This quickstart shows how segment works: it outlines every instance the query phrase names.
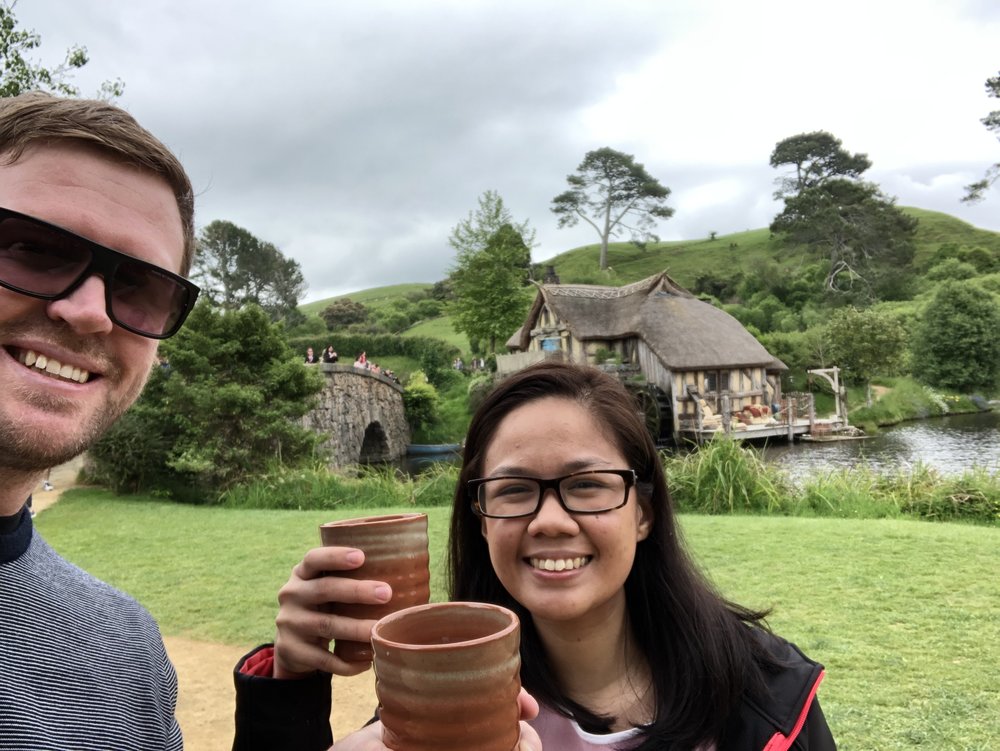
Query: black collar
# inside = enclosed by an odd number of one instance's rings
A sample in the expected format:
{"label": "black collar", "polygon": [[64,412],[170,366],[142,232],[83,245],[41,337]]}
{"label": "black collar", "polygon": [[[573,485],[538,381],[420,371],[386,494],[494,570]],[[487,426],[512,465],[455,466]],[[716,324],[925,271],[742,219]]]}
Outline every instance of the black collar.
{"label": "black collar", "polygon": [[21,510],[12,516],[0,516],[0,564],[8,563],[20,557],[27,549],[31,540],[33,528],[30,512],[26,504]]}

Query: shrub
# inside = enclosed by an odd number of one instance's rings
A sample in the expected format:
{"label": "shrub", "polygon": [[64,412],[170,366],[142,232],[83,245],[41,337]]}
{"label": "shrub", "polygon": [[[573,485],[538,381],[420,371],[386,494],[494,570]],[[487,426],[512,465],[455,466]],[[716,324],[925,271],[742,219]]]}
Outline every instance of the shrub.
{"label": "shrub", "polygon": [[312,398],[322,386],[321,374],[303,366],[284,341],[281,326],[271,323],[260,307],[252,306],[223,313],[204,303],[195,308],[181,332],[162,346],[170,368],[158,368],[128,420],[119,421],[96,446],[94,474],[117,491],[157,490],[176,499],[214,501],[228,488],[259,473],[271,460],[294,465],[313,459],[318,436],[300,426],[298,419],[310,409]]}
{"label": "shrub", "polygon": [[940,286],[926,307],[916,328],[913,346],[914,363],[920,377],[933,386],[960,391],[968,391],[992,388],[996,382],[1000,364],[1000,305],[995,297],[974,283],[947,281]]}
{"label": "shrub", "polygon": [[438,419],[439,399],[437,389],[428,380],[425,374],[419,370],[412,373],[403,393],[404,405],[407,421],[413,431],[417,431],[433,423]]}

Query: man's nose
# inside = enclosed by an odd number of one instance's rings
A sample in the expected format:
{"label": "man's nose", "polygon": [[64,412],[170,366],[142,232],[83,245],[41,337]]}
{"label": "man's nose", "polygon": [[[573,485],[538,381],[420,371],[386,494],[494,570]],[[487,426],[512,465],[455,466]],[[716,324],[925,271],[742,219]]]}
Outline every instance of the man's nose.
{"label": "man's nose", "polygon": [[47,307],[48,316],[54,320],[62,320],[79,334],[109,334],[114,326],[107,311],[104,279],[96,274],[88,278],[67,297],[50,302]]}

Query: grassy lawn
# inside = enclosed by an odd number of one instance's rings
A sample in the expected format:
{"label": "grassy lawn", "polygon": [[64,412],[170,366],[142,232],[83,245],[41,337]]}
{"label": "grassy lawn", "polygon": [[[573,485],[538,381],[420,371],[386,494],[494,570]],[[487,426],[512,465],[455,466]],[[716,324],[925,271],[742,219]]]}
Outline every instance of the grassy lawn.
{"label": "grassy lawn", "polygon": [[[1000,582],[997,571],[1000,530],[988,527],[911,521],[685,516],[682,521],[688,544],[699,563],[724,594],[747,605],[773,607],[772,627],[828,667],[820,697],[841,749],[1000,749],[1000,690],[992,678],[1000,661]],[[278,589],[304,550],[318,543],[318,523],[359,514],[356,509],[340,512],[239,511],[120,499],[101,491],[75,490],[36,519],[42,534],[69,559],[135,596],[151,610],[165,633],[249,646],[271,638]],[[449,510],[429,509],[435,599],[442,599],[441,573]]]}

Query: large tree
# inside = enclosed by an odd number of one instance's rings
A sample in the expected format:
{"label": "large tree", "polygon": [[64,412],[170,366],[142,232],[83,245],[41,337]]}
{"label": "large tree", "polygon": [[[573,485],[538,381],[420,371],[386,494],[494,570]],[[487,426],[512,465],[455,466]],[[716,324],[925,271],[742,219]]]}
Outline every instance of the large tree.
{"label": "large tree", "polygon": [[506,223],[490,237],[484,249],[479,252],[460,254],[450,276],[454,298],[450,306],[455,329],[466,334],[469,339],[489,343],[489,352],[496,352],[497,342],[506,340],[523,322],[525,311],[524,299],[521,290],[527,280],[527,271],[524,265],[525,256],[530,256],[530,250],[516,227]]}
{"label": "large tree", "polygon": [[605,147],[587,153],[574,174],[566,176],[571,188],[552,199],[552,210],[559,218],[558,227],[575,226],[581,218],[597,232],[601,244],[599,266],[601,270],[607,269],[608,241],[625,231],[629,231],[633,243],[640,247],[647,242],[656,242],[658,238],[652,231],[657,220],[669,219],[675,212],[665,204],[671,190],[650,175],[642,164],[636,162],[634,156]]}
{"label": "large tree", "polygon": [[[974,203],[983,199],[987,190],[1000,178],[1000,161],[988,167],[983,179],[966,186],[966,194],[962,200],[967,202]],[[982,122],[988,130],[996,134],[1000,141],[1000,110],[993,110],[987,116],[983,118]],[[985,88],[988,96],[1000,99],[1000,73],[986,80]]]}
{"label": "large tree", "polygon": [[518,232],[528,250],[526,263],[530,265],[530,248],[534,246],[536,231],[530,228],[529,221],[515,222],[510,211],[497,191],[487,189],[478,199],[478,207],[454,227],[449,237],[449,243],[456,251],[460,260],[467,255],[477,253],[485,249],[490,240],[503,226],[508,225]]}
{"label": "large tree", "polygon": [[914,252],[913,241],[918,221],[899,210],[892,198],[885,195],[872,183],[834,179],[785,199],[785,209],[771,222],[770,231],[785,234],[791,241],[805,244],[828,262],[824,285],[828,292],[848,295],[862,302],[897,297],[909,275]]}
{"label": "large tree", "polygon": [[[64,61],[51,69],[35,63],[26,56],[41,45],[41,36],[33,30],[19,29],[14,10],[17,2],[0,2],[0,97],[11,97],[27,91],[40,90],[67,96],[79,96],[79,89],[68,82],[73,72],[89,63],[87,48],[80,46],[75,46],[67,50]],[[124,85],[120,79],[102,82],[97,97],[111,101],[123,93]]]}
{"label": "large tree", "polygon": [[272,320],[284,319],[289,323],[295,323],[302,319],[296,305],[306,289],[306,284],[299,265],[295,260],[285,257],[273,244],[259,239],[248,231],[228,221],[215,220],[200,231],[196,257],[192,276],[202,285],[204,294],[217,305],[230,310],[254,303],[268,312]]}
{"label": "large tree", "polygon": [[777,144],[770,158],[770,164],[773,168],[792,167],[792,172],[777,178],[779,188],[775,195],[776,198],[784,198],[790,195],[799,195],[805,190],[819,186],[831,179],[840,178],[858,179],[872,165],[866,154],[858,153],[852,154],[843,148],[841,140],[826,131],[817,131],[788,137]]}
{"label": "large tree", "polygon": [[1000,306],[996,297],[972,282],[958,281],[947,281],[940,285],[922,313],[915,332],[913,347],[914,371],[930,385],[962,391],[980,389],[991,390],[996,387],[1000,369]]}
{"label": "large tree", "polygon": [[783,234],[791,241],[804,244],[826,260],[825,290],[847,296],[859,302],[899,297],[911,275],[910,266],[914,252],[912,241],[918,221],[896,208],[894,199],[884,194],[876,184],[860,179],[871,163],[866,154],[852,154],[843,148],[839,139],[822,130],[786,138],[775,146],[770,162],[773,167],[792,166],[795,171],[780,178],[776,197],[784,199],[784,208],[769,225],[772,232]]}

